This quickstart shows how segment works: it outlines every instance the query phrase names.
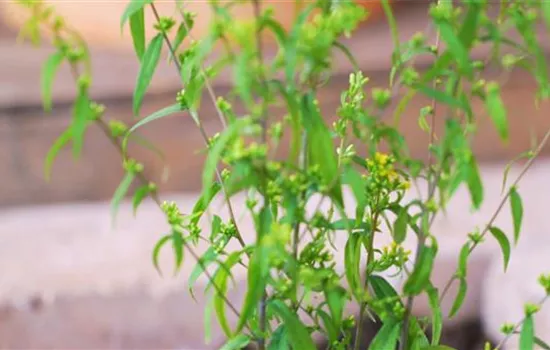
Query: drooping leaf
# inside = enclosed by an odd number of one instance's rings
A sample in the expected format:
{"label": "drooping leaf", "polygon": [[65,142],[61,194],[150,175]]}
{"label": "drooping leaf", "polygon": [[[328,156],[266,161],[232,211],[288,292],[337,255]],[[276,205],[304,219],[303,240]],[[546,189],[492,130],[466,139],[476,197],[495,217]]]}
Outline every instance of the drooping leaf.
{"label": "drooping leaf", "polygon": [[327,335],[328,335],[329,341],[331,343],[338,340],[339,333],[338,329],[335,324],[335,323],[329,314],[328,314],[323,310],[318,308],[317,313],[317,314],[322,321],[324,327]]}
{"label": "drooping leaf", "polygon": [[343,206],[343,200],[339,178],[338,163],[331,135],[325,124],[312,95],[308,94],[302,100],[303,119],[308,137],[308,158],[310,166],[316,166],[320,169],[321,175],[324,181],[325,185],[330,186],[330,193],[332,198],[341,206]]}
{"label": "drooping leaf", "polygon": [[161,249],[168,241],[172,239],[172,235],[170,234],[171,235],[166,235],[164,236],[158,241],[153,250],[152,256],[153,264],[158,273],[162,276],[162,272],[160,269],[158,262],[159,254]]}
{"label": "drooping leaf", "polygon": [[198,224],[204,212],[208,207],[212,201],[222,188],[219,182],[213,182],[210,187],[210,190],[202,195],[197,201],[193,207],[192,214],[195,214],[191,220],[191,224]]}
{"label": "drooping leaf", "polygon": [[316,350],[317,348],[310,335],[307,329],[297,317],[295,313],[288,308],[281,300],[275,300],[270,303],[270,307],[274,312],[280,316],[285,325],[289,342],[293,349],[308,350]]}
{"label": "drooping leaf", "polygon": [[449,318],[451,318],[455,316],[460,309],[465,299],[467,292],[467,283],[466,278],[460,278],[459,281],[459,287],[454,301],[450,311],[449,314]]}
{"label": "drooping leaf", "polygon": [[432,312],[432,321],[431,319],[432,327],[432,345],[436,345],[439,343],[441,336],[443,323],[441,307],[439,301],[439,294],[437,288],[433,287],[427,288],[427,293],[430,307]]}
{"label": "drooping leaf", "polygon": [[467,276],[468,258],[470,254],[470,244],[471,243],[467,242],[465,243],[464,243],[461,249],[459,256],[459,260],[457,269],[457,273],[461,276]]}
{"label": "drooping leaf", "polygon": [[425,85],[416,85],[415,88],[420,92],[429,98],[433,99],[450,107],[454,107],[464,111],[467,110],[467,106],[461,100],[446,92],[441,90],[433,89],[432,87]]}
{"label": "drooping leaf", "polygon": [[341,287],[336,287],[332,288],[325,288],[325,299],[329,308],[332,319],[335,326],[338,330],[341,326],[343,313],[346,302],[346,290]]}
{"label": "drooping leaf", "polygon": [[472,76],[473,71],[472,69],[471,62],[468,51],[455,33],[453,27],[449,22],[445,21],[437,20],[435,22],[437,26],[442,39],[446,44],[448,50],[452,53],[453,57],[456,61],[462,71],[469,76]]}
{"label": "drooping leaf", "polygon": [[507,237],[503,231],[497,227],[493,226],[489,228],[490,232],[497,241],[499,243],[503,257],[504,265],[504,271],[506,271],[509,262],[511,249],[510,243]]}
{"label": "drooping leaf", "polygon": [[237,119],[234,123],[230,124],[211,147],[208,153],[203,172],[203,176],[202,180],[203,184],[203,196],[206,198],[210,197],[210,187],[217,169],[217,164],[228,143],[235,137],[236,137],[241,129],[248,124],[248,119]]}
{"label": "drooping leaf", "polygon": [[228,278],[231,270],[236,263],[240,260],[242,251],[238,251],[230,254],[224,263],[223,262],[213,277],[212,283],[217,287],[214,293],[213,305],[219,324],[227,337],[231,338],[233,334],[228,322],[225,310],[225,304]]}
{"label": "drooping leaf", "polygon": [[509,139],[509,128],[507,116],[507,112],[503,102],[500,94],[500,90],[499,86],[495,83],[489,83],[487,85],[485,103],[486,108],[489,115],[498,132],[501,139],[506,143]]}
{"label": "drooping leaf", "polygon": [[357,202],[356,204],[360,209],[359,211],[362,212],[361,208],[365,208],[367,203],[367,195],[365,189],[365,185],[363,180],[360,174],[352,167],[347,167],[343,174],[343,183],[350,185],[355,198]]}
{"label": "drooping leaf", "polygon": [[63,61],[65,57],[62,52],[55,52],[54,54],[50,55],[43,65],[41,72],[41,92],[44,110],[48,112],[51,111],[52,105],[52,88],[56,73],[59,67]]}
{"label": "drooping leaf", "polygon": [[401,326],[400,322],[393,319],[388,319],[382,326],[370,344],[368,350],[391,349],[395,349],[396,347],[400,332]]}
{"label": "drooping leaf", "polygon": [[133,200],[132,202],[134,215],[136,215],[139,206],[145,198],[149,195],[150,191],[150,189],[149,185],[143,185],[136,189],[136,190],[133,196]]}
{"label": "drooping leaf", "polygon": [[143,7],[142,7],[130,16],[130,22],[131,34],[133,42],[134,49],[139,60],[141,60],[145,51],[145,26],[144,11]]}
{"label": "drooping leaf", "polygon": [[522,326],[519,339],[519,350],[533,350],[535,344],[534,321],[532,315],[527,315],[524,320]]}
{"label": "drooping leaf", "polygon": [[393,237],[395,242],[399,244],[403,242],[405,240],[406,236],[409,218],[408,212],[407,212],[406,208],[402,208],[397,217],[394,223],[393,228]]}
{"label": "drooping leaf", "polygon": [[465,18],[458,35],[459,40],[461,41],[465,49],[470,50],[477,37],[478,26],[481,9],[480,3],[475,1],[471,2],[467,3],[467,10]]}
{"label": "drooping leaf", "polygon": [[81,90],[78,95],[75,101],[73,108],[73,118],[71,128],[72,132],[73,152],[73,156],[77,159],[80,155],[82,150],[84,139],[84,135],[86,130],[87,124],[92,114],[90,106],[90,100],[88,96],[86,91]]}
{"label": "drooping leaf", "polygon": [[[266,244],[267,239],[260,239],[259,243],[250,258],[247,277],[247,290],[238,323],[236,332],[240,332],[248,321],[265,292],[265,287],[267,283],[267,279],[269,274],[269,261],[268,256],[270,249],[270,245]],[[260,216],[260,221],[258,233],[259,237],[263,237],[269,229],[271,219],[269,213],[269,209],[264,207]]]}
{"label": "drooping leaf", "polygon": [[220,349],[221,350],[240,350],[244,348],[249,344],[251,339],[248,335],[243,334],[239,334],[225,343]]}
{"label": "drooping leaf", "polygon": [[153,0],[131,0],[126,7],[120,21],[121,32],[122,32],[125,24],[130,18],[132,16],[137,12],[138,12],[143,9],[144,6],[148,4],[152,3]]}
{"label": "drooping leaf", "polygon": [[135,116],[139,116],[143,99],[151,81],[158,64],[160,58],[163,42],[163,34],[157,34],[151,41],[147,47],[145,52],[142,57],[141,63],[137,78],[136,84],[133,95],[133,112]]}
{"label": "drooping leaf", "polygon": [[211,263],[215,262],[218,255],[214,247],[209,247],[205,253],[200,258],[197,262],[189,277],[188,282],[188,288],[191,295],[194,299],[194,294],[193,289],[194,285],[197,280],[201,275],[208,267]]}
{"label": "drooping leaf", "polygon": [[434,240],[432,240],[432,246],[425,245],[423,246],[418,259],[412,272],[404,285],[404,290],[407,295],[418,295],[424,290],[429,283],[434,261],[437,251],[437,247]]}
{"label": "drooping leaf", "polygon": [[355,233],[350,235],[346,243],[344,253],[344,260],[345,272],[346,278],[352,292],[355,296],[357,300],[360,300],[359,296],[361,291],[360,276],[360,258],[361,244],[359,239],[360,235]]}
{"label": "drooping leaf", "polygon": [[523,206],[521,198],[515,187],[510,189],[510,202],[513,221],[514,231],[514,243],[517,244],[519,238],[523,217]]}
{"label": "drooping leaf", "polygon": [[184,247],[185,245],[183,237],[181,233],[175,230],[173,230],[172,235],[172,247],[174,252],[175,262],[174,276],[176,276],[180,269],[182,265],[184,257]]}
{"label": "drooping leaf", "polygon": [[474,209],[479,209],[484,199],[484,193],[482,180],[479,172],[479,168],[475,158],[472,154],[469,158],[469,162],[466,164],[467,168],[467,178],[466,180],[472,203]]}
{"label": "drooping leaf", "polygon": [[70,125],[54,142],[48,152],[45,158],[44,169],[44,174],[47,181],[49,181],[51,176],[51,170],[55,159],[58,154],[67,144],[71,139],[73,134]]}
{"label": "drooping leaf", "polygon": [[251,55],[245,52],[237,56],[234,68],[233,78],[235,82],[235,87],[246,106],[252,106],[253,100],[252,95],[253,77],[250,73]]}
{"label": "drooping leaf", "polygon": [[286,328],[284,323],[283,323],[278,326],[278,327],[272,334],[270,342],[268,346],[268,350],[289,350],[291,349],[289,344],[288,339]]}
{"label": "drooping leaf", "polygon": [[115,191],[111,201],[111,216],[113,223],[117,213],[121,202],[127,194],[130,187],[135,177],[135,175],[132,171],[128,171],[123,178],[119,185]]}

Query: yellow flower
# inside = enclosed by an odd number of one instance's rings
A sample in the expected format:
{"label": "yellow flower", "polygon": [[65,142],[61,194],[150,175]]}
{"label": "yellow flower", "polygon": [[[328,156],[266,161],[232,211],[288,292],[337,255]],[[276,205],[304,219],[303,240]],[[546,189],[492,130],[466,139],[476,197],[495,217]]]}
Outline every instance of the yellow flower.
{"label": "yellow flower", "polygon": [[387,164],[389,156],[386,154],[381,153],[377,152],[376,151],[375,158],[376,163],[377,163],[383,166]]}

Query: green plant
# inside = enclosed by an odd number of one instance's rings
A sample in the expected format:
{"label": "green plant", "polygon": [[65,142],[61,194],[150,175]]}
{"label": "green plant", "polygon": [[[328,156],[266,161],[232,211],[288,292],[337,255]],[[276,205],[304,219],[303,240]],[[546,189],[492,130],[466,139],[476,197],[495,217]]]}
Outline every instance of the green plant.
{"label": "green plant", "polygon": [[[135,210],[147,196],[156,201],[173,229],[153,248],[153,262],[166,244],[173,245],[177,269],[183,264],[185,252],[198,262],[189,284],[206,273],[217,319],[228,338],[224,349],[237,349],[254,342],[261,349],[315,349],[310,332],[319,331],[329,340],[330,349],[358,349],[362,320],[369,315],[383,323],[369,349],[449,349],[439,343],[444,317],[440,306],[454,280],[460,284],[449,318],[459,310],[467,292],[466,269],[469,254],[490,235],[500,243],[506,269],[512,245],[506,233],[494,225],[495,218],[509,202],[514,225],[513,241],[517,243],[524,214],[518,184],[550,137],[550,129],[536,147],[513,160],[528,159],[522,172],[505,191],[500,205],[482,231],[471,233],[462,248],[458,268],[442,291],[435,288],[429,280],[438,249],[437,238],[431,233],[431,224],[460,186],[468,186],[473,208],[478,210],[484,199],[483,184],[471,146],[480,118],[490,118],[504,143],[509,137],[507,109],[500,95],[500,83],[484,81],[486,66],[497,66],[506,71],[524,69],[531,72],[539,87],[536,100],[549,98],[550,90],[546,61],[533,28],[540,19],[550,26],[550,3],[538,0],[510,0],[492,4],[485,0],[465,0],[458,4],[442,0],[430,5],[430,30],[437,32],[437,41],[431,44],[421,32],[404,42],[399,41],[397,24],[387,0],[382,1],[395,44],[388,88],[371,88],[347,48],[339,41],[342,35],[350,35],[367,14],[364,9],[350,1],[322,0],[304,3],[290,31],[285,30],[259,0],[250,0],[256,16],[250,22],[235,21],[227,10],[239,1],[209,1],[215,14],[208,36],[183,46],[195,19],[179,2],[178,18],[160,17],[152,0],[131,0],[122,17],[121,26],[131,30],[135,51],[141,65],[134,93],[133,112],[138,119],[133,126],[104,118],[105,108],[90,98],[91,68],[88,49],[82,38],[54,14],[54,9],[36,1],[19,1],[33,12],[22,33],[38,43],[40,24],[53,31],[56,51],[45,63],[41,80],[45,109],[51,109],[51,86],[58,66],[65,61],[71,65],[77,87],[73,122],[53,146],[46,159],[47,176],[57,152],[71,142],[75,157],[80,154],[86,129],[96,124],[121,152],[126,175],[112,198],[113,217],[134,181],[142,185],[132,194]],[[137,129],[175,112],[191,116],[203,136],[207,153],[203,175],[203,190],[192,213],[183,215],[174,203],[161,202],[156,186],[143,175],[143,166],[126,152]],[[161,57],[165,47],[184,88],[176,95],[174,104],[142,118],[141,102]],[[342,50],[358,70],[350,75],[348,90],[342,92],[336,121],[330,128],[318,106],[317,90],[330,82],[333,51]],[[430,137],[427,163],[411,157],[399,127],[402,114],[415,94],[427,95],[433,102],[418,111],[418,123]],[[225,298],[232,269],[240,264],[248,268],[248,289],[241,310]],[[236,221],[231,198],[238,193],[247,193],[246,211],[255,224],[255,241],[246,243]],[[522,349],[531,349],[538,340],[533,333],[533,314],[540,306],[526,306],[526,318],[503,328],[506,333],[520,332]],[[199,107],[204,94],[216,105],[223,132],[209,136],[203,128]],[[211,232],[203,232],[198,223],[216,195],[224,197],[232,216],[228,223],[215,214],[211,220]],[[225,68],[233,69],[233,92],[217,97],[210,82]],[[428,323],[410,314],[414,297],[427,293],[434,313]],[[346,235],[343,275],[336,270],[334,258],[328,248],[334,234]],[[402,292],[395,291],[382,275],[395,268],[406,277]],[[146,44],[144,11],[154,11],[156,36]],[[261,32],[269,32],[277,38],[277,55],[266,56]],[[493,48],[484,61],[471,61],[470,52],[483,43]],[[411,183],[418,187],[425,181],[428,191],[407,202],[404,197]],[[424,71],[417,70],[414,59],[420,55],[431,55],[434,63]],[[401,244],[412,233],[418,242],[413,260]],[[355,198],[350,218],[343,200],[342,190],[349,187]],[[224,52],[212,65],[205,64],[218,41],[224,44]],[[349,302],[359,304],[358,321],[345,316],[344,309]],[[374,245],[376,235],[391,235],[393,243],[384,249]],[[210,242],[210,248],[201,257],[193,248],[200,239]],[[227,307],[238,316],[238,324],[232,328],[226,318]],[[471,100],[482,100],[487,113],[472,111]],[[314,213],[306,211],[306,203],[321,197]],[[281,157],[277,146],[288,141],[290,151]],[[356,154],[356,144],[368,151],[367,159]],[[233,252],[226,247],[235,239],[242,246]],[[272,113],[272,107],[284,105],[285,115]],[[436,136],[434,124],[444,123],[444,132]],[[490,6],[500,9],[496,19],[489,15]],[[512,29],[520,33],[518,42],[509,35]],[[431,340],[424,335],[427,326],[433,328]],[[541,283],[548,292],[548,278],[541,276]],[[331,209],[319,210],[327,200]],[[246,111],[237,114],[234,104]],[[392,112],[393,121],[382,118]],[[218,267],[212,275],[206,267]],[[311,302],[313,294],[323,302]],[[308,315],[307,321],[296,314]]]}

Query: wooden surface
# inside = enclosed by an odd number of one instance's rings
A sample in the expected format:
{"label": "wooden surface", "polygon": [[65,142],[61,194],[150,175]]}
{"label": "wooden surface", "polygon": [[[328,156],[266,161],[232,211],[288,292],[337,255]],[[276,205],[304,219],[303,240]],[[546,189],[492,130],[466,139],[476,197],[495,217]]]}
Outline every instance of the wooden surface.
{"label": "wooden surface", "polygon": [[[75,164],[69,150],[62,152],[55,165],[51,183],[45,183],[42,173],[43,160],[50,145],[69,123],[71,118],[71,102],[74,97],[74,85],[66,69],[61,71],[54,88],[54,111],[49,115],[42,113],[39,89],[40,66],[51,50],[47,47],[36,49],[24,44],[16,45],[13,35],[0,36],[0,117],[0,162],[4,165],[0,170],[0,205],[12,205],[58,201],[106,199],[111,196],[122,176],[119,157],[97,128],[92,127],[87,135],[83,158]],[[536,88],[534,80],[525,73],[519,71],[514,73],[503,89],[503,97],[510,112],[511,142],[507,147],[501,145],[492,126],[479,103],[472,101],[481,121],[474,149],[480,160],[487,161],[509,158],[529,148],[531,144],[531,133],[540,138],[550,124],[548,103],[536,110],[532,96]],[[199,189],[203,157],[196,152],[203,147],[203,142],[189,115],[183,114],[157,121],[142,130],[165,153],[171,176],[160,188],[169,191]],[[92,96],[107,106],[107,116],[131,122],[131,97],[138,68],[137,60],[132,56],[93,49],[94,82]],[[393,49],[387,24],[380,22],[360,29],[348,43],[365,73],[371,79],[370,86],[387,87],[389,58]],[[144,103],[144,115],[173,103],[175,94],[179,89],[179,82],[173,67],[162,61]],[[326,116],[332,116],[339,104],[341,91],[346,88],[351,67],[344,57],[336,56],[336,75],[320,92],[319,99]],[[412,101],[409,113],[405,113],[401,127],[410,144],[412,156],[425,157],[428,137],[417,125],[418,109],[429,102],[419,96]],[[427,30],[426,4],[415,3],[410,7],[401,7],[396,15],[400,26],[400,34],[403,39],[409,38],[414,32]],[[148,175],[159,181],[164,165],[149,150],[132,149],[132,155],[144,163]],[[220,130],[212,104],[206,100],[201,109],[201,117],[209,134]],[[227,92],[229,75],[226,71],[216,83],[216,93],[222,95]],[[420,58],[419,65],[429,65],[429,58]],[[487,50],[482,48],[474,54],[479,57]]]}

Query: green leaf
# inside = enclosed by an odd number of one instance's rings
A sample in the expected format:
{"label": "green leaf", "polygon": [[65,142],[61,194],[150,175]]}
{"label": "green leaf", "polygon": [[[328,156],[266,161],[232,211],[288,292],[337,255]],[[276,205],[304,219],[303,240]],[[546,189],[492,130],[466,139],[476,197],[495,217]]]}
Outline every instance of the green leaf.
{"label": "green leaf", "polygon": [[183,41],[188,34],[187,28],[186,24],[182,22],[179,26],[177,31],[176,36],[173,42],[173,48],[176,52],[177,51]]}
{"label": "green leaf", "polygon": [[218,256],[214,247],[209,247],[202,257],[197,262],[189,277],[188,282],[188,288],[191,295],[194,299],[194,294],[193,289],[194,285],[197,280],[205,270],[211,263],[215,262]]}
{"label": "green leaf", "polygon": [[219,323],[226,336],[230,338],[232,337],[232,332],[228,323],[225,310],[227,287],[227,281],[231,270],[234,265],[240,261],[242,251],[237,251],[229,255],[225,262],[220,267],[215,274],[213,278],[212,283],[218,287],[215,291],[213,303],[215,312]]}
{"label": "green leaf", "polygon": [[302,103],[303,117],[308,139],[308,160],[310,166],[318,166],[325,184],[330,187],[330,193],[332,198],[341,206],[343,206],[343,200],[339,178],[338,162],[334,147],[333,141],[330,133],[324,122],[312,95],[308,94],[304,96]]}
{"label": "green leaf", "polygon": [[479,20],[479,16],[481,8],[480,3],[475,1],[467,2],[467,12],[465,18],[458,36],[464,47],[468,50],[472,47],[477,37],[478,26]]}
{"label": "green leaf", "polygon": [[431,99],[435,99],[435,100],[451,107],[454,107],[466,111],[467,107],[464,102],[445,92],[440,90],[434,89],[430,87],[423,85],[416,85],[414,88]]}
{"label": "green leaf", "polygon": [[205,344],[207,344],[211,341],[212,335],[212,329],[211,331],[212,323],[212,314],[214,306],[213,299],[214,298],[208,298],[205,306],[204,313],[204,330]]}
{"label": "green leaf", "polygon": [[467,282],[465,278],[460,278],[458,291],[456,297],[449,313],[449,318],[450,318],[454,317],[459,310],[463,303],[465,299],[467,292]]}
{"label": "green leaf", "polygon": [[303,10],[300,13],[295,21],[285,45],[285,75],[288,85],[293,86],[294,84],[294,77],[296,72],[296,68],[298,57],[298,44],[304,25],[311,13],[316,7],[317,3],[311,3]]}
{"label": "green leaf", "polygon": [[77,159],[80,155],[82,150],[84,138],[85,133],[88,120],[91,116],[92,112],[90,108],[90,101],[86,92],[81,90],[75,101],[73,108],[73,119],[71,127],[72,132],[73,150],[73,156]]}
{"label": "green leaf", "polygon": [[162,109],[157,111],[146,117],[140,120],[131,127],[127,132],[127,136],[134,132],[137,129],[151,122],[156,120],[173,114],[179,112],[183,110],[180,104],[173,104],[175,105],[168,106]]}
{"label": "green leaf", "polygon": [[130,16],[130,25],[132,38],[134,47],[137,57],[141,60],[145,51],[145,26],[144,11],[143,7]]}
{"label": "green leaf", "polygon": [[342,318],[345,305],[346,301],[346,290],[343,288],[338,286],[329,289],[325,287],[325,299],[329,308],[332,319],[334,324],[337,329],[340,329],[342,322]]}
{"label": "green leaf", "polygon": [[482,180],[479,171],[478,165],[474,156],[471,155],[467,164],[467,184],[471,199],[474,209],[479,209],[483,201],[484,197],[484,193]]}
{"label": "green leaf", "polygon": [[48,112],[51,111],[52,105],[52,88],[55,77],[57,71],[64,59],[64,55],[60,52],[56,52],[48,57],[43,66],[41,72],[41,93],[43,102],[43,106],[44,110]]}
{"label": "green leaf", "polygon": [[339,332],[333,320],[325,311],[321,309],[317,309],[317,315],[319,316],[323,323],[329,342],[331,343],[338,340]]}
{"label": "green leaf", "polygon": [[455,350],[457,349],[448,346],[442,345],[432,345],[430,346],[421,348],[421,350]]}
{"label": "green leaf", "polygon": [[143,8],[146,4],[150,4],[154,0],[131,0],[126,7],[121,19],[120,23],[121,31],[122,32],[125,24],[133,15],[141,10],[143,10]]}
{"label": "green leaf", "polygon": [[123,200],[127,193],[136,175],[130,171],[125,173],[125,175],[121,182],[115,191],[113,197],[111,201],[111,218],[114,223],[121,201]]}
{"label": "green leaf", "polygon": [[469,55],[468,50],[464,46],[460,39],[457,37],[451,24],[445,21],[434,21],[438,27],[442,40],[447,44],[446,47],[452,54],[454,58],[457,62],[462,72],[466,74],[470,77],[472,76],[473,72]]}
{"label": "green leaf", "polygon": [[210,187],[209,191],[201,196],[196,202],[191,213],[194,214],[192,221],[191,219],[191,224],[198,224],[204,212],[208,207],[212,201],[222,188],[219,182],[213,182]]}
{"label": "green leaf", "polygon": [[162,276],[162,273],[159,266],[158,261],[159,254],[161,249],[168,241],[172,239],[173,235],[166,235],[160,239],[155,246],[152,254],[153,264],[158,273]]}
{"label": "green leaf", "polygon": [[439,294],[437,288],[433,287],[433,286],[427,289],[427,293],[429,300],[429,304],[432,311],[432,345],[436,345],[440,342],[443,324],[442,313],[439,301]]}
{"label": "green leaf", "polygon": [[514,231],[514,243],[517,244],[519,238],[523,217],[523,206],[521,198],[515,187],[510,188],[510,202],[513,221]]}
{"label": "green leaf", "polygon": [[489,83],[487,87],[485,102],[486,109],[499,134],[500,138],[506,143],[509,139],[509,128],[507,116],[507,112],[501,97],[500,92],[499,86],[495,83]]}
{"label": "green leaf", "polygon": [[203,196],[208,198],[210,195],[210,188],[217,168],[217,164],[228,143],[239,134],[240,130],[248,124],[248,119],[237,119],[234,123],[230,124],[210,148],[203,171],[203,176],[202,180],[203,184]]}
{"label": "green leaf", "polygon": [[524,320],[520,334],[519,341],[519,350],[533,350],[535,342],[534,340],[535,336],[534,331],[534,321],[532,315],[527,315]]}
{"label": "green leaf", "polygon": [[148,196],[150,192],[150,188],[149,185],[145,185],[141,186],[137,189],[136,190],[133,197],[133,203],[132,201],[134,215],[136,215],[137,211],[138,208],[142,201]]}
{"label": "green leaf", "polygon": [[389,0],[382,0],[381,3],[387,20],[389,25],[390,29],[391,36],[395,51],[399,50],[400,45],[398,29],[396,20]]}
{"label": "green leaf", "polygon": [[245,105],[249,107],[253,104],[252,90],[253,80],[253,76],[250,72],[251,59],[251,55],[246,52],[237,56],[235,64],[233,73],[233,77],[235,84],[236,89]]}
{"label": "green leaf", "polygon": [[288,342],[288,338],[286,329],[285,324],[280,324],[271,337],[271,340],[268,346],[268,350],[291,350],[290,346]]}
{"label": "green leaf", "polygon": [[151,41],[142,57],[140,68],[137,78],[136,84],[133,95],[133,112],[135,116],[139,115],[143,99],[151,81],[160,58],[163,41],[163,34],[157,34]]}
{"label": "green leaf", "polygon": [[[236,333],[240,332],[249,320],[255,309],[265,292],[265,288],[269,274],[269,255],[270,247],[265,243],[266,239],[261,240],[250,258],[247,277],[247,290],[237,326]],[[270,228],[270,219],[267,219],[265,213],[269,213],[269,209],[265,208],[267,210],[263,210],[264,215],[261,215],[260,222],[258,233],[261,238]]]}
{"label": "green leaf", "polygon": [[345,247],[344,256],[345,272],[346,278],[352,292],[355,296],[357,300],[361,300],[360,297],[361,290],[360,277],[360,252],[361,250],[360,235],[356,233],[352,233],[349,237],[346,243]]}
{"label": "green leaf", "polygon": [[296,313],[292,311],[280,300],[275,300],[270,303],[270,307],[274,312],[280,316],[285,325],[289,342],[293,349],[308,350],[316,350],[317,348],[312,340],[308,330],[301,321],[297,318]]}
{"label": "green leaf", "polygon": [[459,256],[459,260],[458,264],[457,273],[461,276],[465,276],[467,275],[468,259],[470,252],[470,244],[471,243],[467,242],[462,246]]}
{"label": "green leaf", "polygon": [[550,31],[550,2],[546,1],[540,1],[542,13],[542,16],[548,30]]}
{"label": "green leaf", "polygon": [[409,216],[406,208],[402,208],[399,213],[394,223],[393,228],[393,237],[395,242],[399,244],[401,243],[405,240],[406,236],[409,218]]}
{"label": "green leaf", "polygon": [[51,177],[51,171],[53,164],[54,160],[63,147],[71,140],[73,132],[70,125],[54,142],[48,152],[45,159],[44,170],[44,174],[47,181],[49,181]]}
{"label": "green leaf", "polygon": [[404,286],[404,290],[407,295],[417,295],[421,293],[429,283],[434,261],[437,251],[437,247],[434,240],[432,240],[432,246],[424,245],[421,250],[418,259],[415,263],[414,269],[407,280]]}
{"label": "green leaf", "polygon": [[224,346],[219,349],[221,350],[239,350],[245,348],[250,342],[250,337],[244,334],[239,334],[233,338],[228,341]]}
{"label": "green leaf", "polygon": [[174,252],[175,259],[175,263],[174,276],[176,276],[180,269],[183,262],[184,256],[184,247],[185,245],[183,237],[181,233],[175,230],[172,233],[172,245]]}
{"label": "green leaf", "polygon": [[506,272],[509,261],[511,249],[510,243],[507,237],[502,230],[497,227],[494,227],[494,226],[489,229],[494,238],[497,240],[500,246],[502,254],[503,254],[504,266],[504,272],[505,270]]}
{"label": "green leaf", "polygon": [[388,321],[384,323],[370,344],[368,349],[370,350],[395,349],[396,347],[400,332],[401,326],[400,322],[393,319],[389,319]]}
{"label": "green leaf", "polygon": [[355,197],[357,202],[357,206],[360,208],[365,208],[367,204],[367,195],[365,189],[365,185],[360,173],[350,166],[346,168],[343,174],[343,184],[349,184]]}

